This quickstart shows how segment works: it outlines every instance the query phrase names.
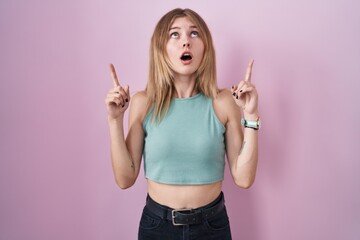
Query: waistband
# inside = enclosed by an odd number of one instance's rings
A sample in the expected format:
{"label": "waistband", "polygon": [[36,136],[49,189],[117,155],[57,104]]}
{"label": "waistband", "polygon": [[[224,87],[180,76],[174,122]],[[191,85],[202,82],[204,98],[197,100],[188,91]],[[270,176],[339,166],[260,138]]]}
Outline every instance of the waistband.
{"label": "waistband", "polygon": [[222,191],[219,196],[212,202],[202,207],[194,209],[173,209],[155,202],[149,195],[147,195],[146,206],[149,211],[163,219],[166,219],[172,222],[174,226],[178,226],[196,224],[202,223],[203,221],[208,219],[214,216],[220,212],[224,207],[224,197]]}

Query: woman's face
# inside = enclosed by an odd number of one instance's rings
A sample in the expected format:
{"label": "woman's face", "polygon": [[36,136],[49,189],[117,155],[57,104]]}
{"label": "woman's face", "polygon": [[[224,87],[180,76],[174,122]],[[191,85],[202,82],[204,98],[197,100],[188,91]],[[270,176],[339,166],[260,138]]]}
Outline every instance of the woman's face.
{"label": "woman's face", "polygon": [[168,56],[171,62],[176,78],[176,74],[184,76],[191,76],[199,67],[203,57],[204,53],[204,44],[199,34],[197,27],[186,17],[182,17],[176,19],[172,25],[169,32],[168,40],[166,48]]}

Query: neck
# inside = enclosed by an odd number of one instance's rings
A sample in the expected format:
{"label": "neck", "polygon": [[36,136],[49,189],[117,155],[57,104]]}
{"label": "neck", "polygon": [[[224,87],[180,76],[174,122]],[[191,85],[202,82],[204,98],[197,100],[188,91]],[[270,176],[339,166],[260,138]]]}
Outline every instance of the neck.
{"label": "neck", "polygon": [[176,76],[174,79],[175,93],[174,93],[176,98],[188,98],[193,96],[197,94],[198,93],[195,88],[195,83],[196,81],[195,76]]}

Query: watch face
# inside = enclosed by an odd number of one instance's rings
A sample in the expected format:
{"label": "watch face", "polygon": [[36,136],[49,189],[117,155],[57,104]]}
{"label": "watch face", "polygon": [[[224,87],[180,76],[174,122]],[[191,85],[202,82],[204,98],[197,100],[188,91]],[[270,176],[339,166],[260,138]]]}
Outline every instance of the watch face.
{"label": "watch face", "polygon": [[247,121],[247,126],[253,128],[258,128],[258,122],[256,121]]}
{"label": "watch face", "polygon": [[245,127],[256,129],[260,129],[261,126],[261,122],[259,118],[257,121],[251,121],[245,120],[243,117],[241,120],[241,124]]}

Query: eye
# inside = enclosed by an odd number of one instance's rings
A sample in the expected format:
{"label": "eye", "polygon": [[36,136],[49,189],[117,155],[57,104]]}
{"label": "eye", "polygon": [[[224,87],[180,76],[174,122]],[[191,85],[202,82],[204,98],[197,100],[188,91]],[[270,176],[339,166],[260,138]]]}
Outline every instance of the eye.
{"label": "eye", "polygon": [[191,33],[191,37],[198,37],[199,35],[200,34],[196,31],[192,31]]}
{"label": "eye", "polygon": [[170,34],[170,38],[178,38],[179,37],[179,33],[177,32],[173,32],[171,33]]}

